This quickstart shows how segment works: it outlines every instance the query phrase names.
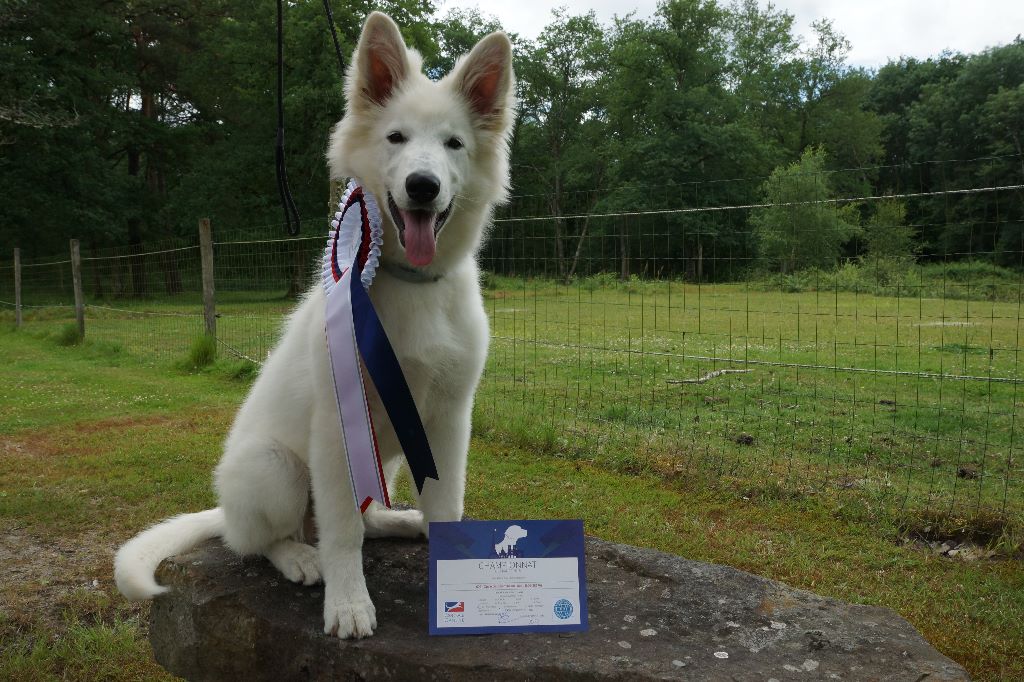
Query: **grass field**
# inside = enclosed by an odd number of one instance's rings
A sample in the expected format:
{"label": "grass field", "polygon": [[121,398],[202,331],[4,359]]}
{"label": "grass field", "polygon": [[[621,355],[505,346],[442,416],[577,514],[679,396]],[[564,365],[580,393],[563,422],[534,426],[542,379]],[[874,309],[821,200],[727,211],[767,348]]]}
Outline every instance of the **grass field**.
{"label": "grass field", "polygon": [[[482,422],[510,437],[568,456],[600,461],[626,471],[639,468],[824,494],[855,490],[845,497],[880,505],[908,518],[940,518],[965,528],[997,530],[1001,520],[1019,522],[1024,506],[1024,471],[1018,415],[1020,309],[1016,303],[882,297],[840,292],[788,294],[752,290],[743,285],[686,286],[669,282],[560,286],[547,282],[525,282],[488,291],[494,339],[488,373],[480,399]],[[719,369],[748,370],[700,383],[680,384]]]}
{"label": "grass field", "polygon": [[[547,280],[518,280],[490,277],[486,296],[494,333],[490,361],[478,404],[478,424],[522,444],[625,469],[650,468],[692,476],[751,481],[800,492],[837,493],[890,510],[904,518],[939,519],[946,530],[1000,536],[1024,515],[1024,461],[1017,406],[1024,367],[1020,367],[1020,306],[1018,302],[870,295],[831,290],[781,294],[736,284],[700,286],[666,282],[619,282],[601,275],[564,287]],[[117,344],[139,360],[161,366],[182,357],[203,326],[195,296],[88,307],[88,337]],[[259,360],[267,354],[291,301],[254,292],[229,292],[218,297],[220,351]],[[28,328],[51,332],[69,323],[70,307],[30,310]],[[747,370],[700,384],[678,384],[720,369]]]}
{"label": "grass field", "polygon": [[[868,296],[844,292],[769,293],[734,284],[713,286],[584,280],[571,286],[491,278],[485,297],[493,328],[491,356],[477,405],[467,513],[477,517],[582,517],[593,534],[750,570],[837,598],[893,607],[980,680],[1024,678],[1024,578],[1019,559],[1024,498],[1017,405],[1018,354],[1019,310],[1017,303]],[[0,315],[0,473],[0,535],[15,578],[2,584],[0,679],[91,679],[96,664],[116,679],[151,679],[159,675],[144,639],[144,610],[125,604],[112,589],[109,563],[115,545],[149,521],[212,504],[209,473],[251,373],[244,363],[227,359],[201,371],[187,371],[181,363],[202,323],[193,298],[175,301],[89,308],[86,344],[60,347],[55,340],[69,320],[68,309],[31,310],[25,331],[12,333],[7,312]],[[224,344],[254,359],[264,357],[290,301],[236,293],[219,299],[218,330]],[[921,544],[901,542],[906,535],[969,536],[998,552],[995,559],[966,562],[941,558]],[[671,383],[722,368],[751,370],[692,384]]]}

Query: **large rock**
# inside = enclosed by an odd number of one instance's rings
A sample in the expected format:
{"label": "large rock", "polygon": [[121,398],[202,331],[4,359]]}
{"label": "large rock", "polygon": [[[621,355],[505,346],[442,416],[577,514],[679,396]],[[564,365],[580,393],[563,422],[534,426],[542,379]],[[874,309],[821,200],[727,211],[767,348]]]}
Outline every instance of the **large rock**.
{"label": "large rock", "polygon": [[588,539],[586,556],[589,587],[590,630],[586,633],[431,637],[427,634],[427,544],[386,540],[367,541],[364,552],[368,588],[376,604],[379,627],[374,637],[359,641],[340,641],[322,634],[322,586],[306,588],[289,583],[262,559],[241,559],[213,542],[161,564],[157,578],[174,589],[153,603],[150,636],[157,660],[168,670],[190,680],[464,680],[625,680],[670,679],[750,681],[793,680],[968,680],[966,671],[931,647],[909,623],[889,609],[845,604],[730,568],[691,561],[663,553]]}

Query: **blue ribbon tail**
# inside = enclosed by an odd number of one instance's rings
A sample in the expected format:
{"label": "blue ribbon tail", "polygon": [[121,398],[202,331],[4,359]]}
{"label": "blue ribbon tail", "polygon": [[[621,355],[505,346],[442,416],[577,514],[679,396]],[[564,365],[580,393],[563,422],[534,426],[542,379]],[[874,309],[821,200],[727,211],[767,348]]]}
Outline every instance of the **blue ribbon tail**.
{"label": "blue ribbon tail", "polygon": [[370,299],[357,274],[351,277],[351,298],[356,340],[365,368],[378,392],[402,447],[418,491],[422,493],[424,483],[427,478],[440,479],[422,423],[400,365]]}

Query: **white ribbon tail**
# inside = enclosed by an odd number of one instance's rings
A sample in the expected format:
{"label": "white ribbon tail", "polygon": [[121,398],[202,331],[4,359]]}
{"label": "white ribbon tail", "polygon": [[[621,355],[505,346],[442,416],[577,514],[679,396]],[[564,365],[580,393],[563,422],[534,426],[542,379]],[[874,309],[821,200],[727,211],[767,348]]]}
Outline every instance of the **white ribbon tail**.
{"label": "white ribbon tail", "polygon": [[352,271],[351,266],[327,295],[326,310],[326,333],[338,408],[356,506],[364,512],[372,499],[387,507],[391,507],[365,393],[355,337],[350,290]]}

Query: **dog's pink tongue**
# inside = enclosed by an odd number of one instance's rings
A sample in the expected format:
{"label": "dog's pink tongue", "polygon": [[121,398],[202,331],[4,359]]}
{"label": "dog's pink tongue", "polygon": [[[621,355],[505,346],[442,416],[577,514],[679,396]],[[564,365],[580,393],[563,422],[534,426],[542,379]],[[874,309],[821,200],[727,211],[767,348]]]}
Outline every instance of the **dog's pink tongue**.
{"label": "dog's pink tongue", "polygon": [[406,257],[413,266],[421,267],[431,264],[435,254],[435,243],[434,226],[437,217],[436,213],[418,210],[414,211],[399,210],[405,225],[404,237]]}

